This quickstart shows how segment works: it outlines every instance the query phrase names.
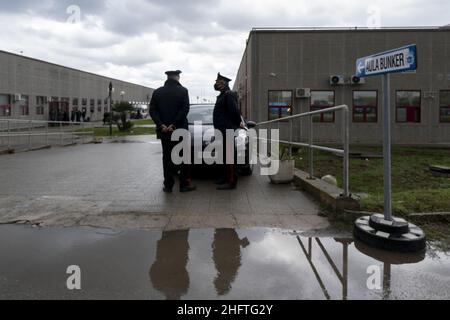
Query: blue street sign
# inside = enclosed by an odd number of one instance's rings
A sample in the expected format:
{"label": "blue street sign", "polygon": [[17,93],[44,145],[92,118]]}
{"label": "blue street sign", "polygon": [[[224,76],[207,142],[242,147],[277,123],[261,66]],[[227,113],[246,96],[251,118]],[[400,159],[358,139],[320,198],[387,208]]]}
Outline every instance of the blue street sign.
{"label": "blue street sign", "polygon": [[358,59],[356,65],[356,76],[361,78],[370,76],[409,71],[413,71],[417,69],[417,49],[416,45],[411,45],[396,49],[395,49]]}

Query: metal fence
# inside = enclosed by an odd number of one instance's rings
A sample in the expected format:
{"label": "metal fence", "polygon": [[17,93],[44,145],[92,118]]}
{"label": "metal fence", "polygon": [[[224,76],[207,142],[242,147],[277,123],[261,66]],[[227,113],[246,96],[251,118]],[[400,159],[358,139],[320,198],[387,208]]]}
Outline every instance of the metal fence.
{"label": "metal fence", "polygon": [[[289,145],[290,153],[292,157],[292,147],[296,146],[309,148],[309,178],[314,180],[314,150],[318,150],[338,154],[343,156],[343,181],[344,197],[350,197],[349,186],[349,109],[347,105],[341,105],[333,107],[315,111],[308,112],[265,122],[258,123],[257,127],[265,126],[277,123],[279,128],[279,124],[282,123],[288,122],[289,126],[289,135],[288,140],[273,140],[270,138],[266,140],[276,142],[283,144]],[[314,139],[314,125],[313,116],[336,111],[341,111],[343,115],[342,127],[343,145],[342,149],[338,149],[329,147],[316,145],[313,143]],[[294,129],[293,122],[298,119],[304,119],[308,119],[308,128],[309,134],[307,143],[293,140],[293,133]]]}
{"label": "metal fence", "polygon": [[0,119],[0,150],[9,150],[24,151],[36,149],[49,146],[60,146],[78,143],[85,143],[91,141],[94,134],[93,128],[96,123],[87,123],[55,121],[25,120],[15,119]]}

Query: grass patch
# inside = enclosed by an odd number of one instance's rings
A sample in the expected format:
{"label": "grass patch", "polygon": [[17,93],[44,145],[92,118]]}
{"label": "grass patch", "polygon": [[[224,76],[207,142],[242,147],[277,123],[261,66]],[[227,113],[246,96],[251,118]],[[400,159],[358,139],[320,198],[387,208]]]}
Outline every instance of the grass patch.
{"label": "grass patch", "polygon": [[423,230],[427,236],[427,240],[433,243],[433,246],[437,249],[444,252],[450,251],[450,224],[446,223],[421,223],[420,226]]}
{"label": "grass patch", "polygon": [[[149,135],[156,134],[156,130],[153,128],[140,128],[136,127],[131,129],[131,130],[123,132],[124,131],[119,131],[117,127],[115,125],[113,128],[113,136],[118,136]],[[97,137],[106,137],[110,135],[110,132],[109,127],[97,127],[95,128],[89,128],[77,130],[77,132],[94,132],[94,136]]]}
{"label": "grass patch", "polygon": [[[429,169],[429,165],[439,165],[450,166],[450,149],[394,147],[392,151],[392,194],[394,214],[402,216],[417,212],[439,212],[450,211],[450,177],[433,173]],[[352,193],[365,193],[368,197],[362,200],[362,210],[373,212],[383,212],[383,159],[373,158],[364,159],[356,158],[350,158],[350,189]],[[314,151],[314,162],[315,176],[320,177],[330,174],[337,178],[339,186],[342,186],[343,167],[341,157],[326,152]],[[308,171],[308,151],[302,148],[296,158],[296,166],[300,169]],[[359,147],[353,148],[352,152],[360,152],[364,154],[374,154],[381,155],[383,150],[379,147]]]}
{"label": "grass patch", "polygon": [[135,125],[154,125],[154,122],[150,119],[143,119],[141,120],[131,120],[131,122]]}

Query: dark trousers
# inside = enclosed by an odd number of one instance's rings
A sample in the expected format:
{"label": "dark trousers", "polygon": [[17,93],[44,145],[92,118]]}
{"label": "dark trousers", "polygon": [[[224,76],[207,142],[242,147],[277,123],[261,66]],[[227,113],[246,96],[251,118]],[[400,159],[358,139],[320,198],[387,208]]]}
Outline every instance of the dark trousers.
{"label": "dark trousers", "polygon": [[171,156],[173,148],[180,142],[172,141],[169,139],[162,139],[163,159],[164,181],[164,186],[167,188],[172,189],[175,183],[175,179],[174,177],[179,169],[180,173],[179,177],[180,181],[180,188],[186,187],[191,184],[190,171],[190,165],[186,164],[182,164],[177,167],[173,162]]}
{"label": "dark trousers", "polygon": [[[220,174],[222,179],[231,185],[236,186],[238,182],[238,178],[236,160],[237,162],[236,150],[235,146],[234,137],[227,140],[226,131],[222,130],[221,131],[223,138],[223,152],[224,158],[223,160],[224,164],[219,166]],[[232,164],[227,164],[228,160],[232,160]],[[234,152],[234,157],[232,156]]]}

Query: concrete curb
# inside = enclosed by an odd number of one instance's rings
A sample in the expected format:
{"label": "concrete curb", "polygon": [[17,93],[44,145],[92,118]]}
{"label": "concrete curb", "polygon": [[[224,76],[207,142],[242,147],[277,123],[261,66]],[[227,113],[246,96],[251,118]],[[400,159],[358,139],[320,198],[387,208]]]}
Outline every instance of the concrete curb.
{"label": "concrete curb", "polygon": [[332,208],[336,211],[342,211],[346,210],[359,211],[361,207],[359,201],[356,197],[352,196],[349,198],[343,198],[341,195],[343,194],[343,190],[335,186],[325,182],[320,179],[312,180],[308,178],[309,174],[301,170],[295,169],[294,179],[294,183],[301,189],[311,195],[320,202]]}
{"label": "concrete curb", "polygon": [[[412,213],[407,215],[406,219],[410,220],[414,222],[429,222],[450,223],[450,212],[435,212],[433,213]],[[355,220],[361,217],[366,216],[370,216],[374,214],[381,213],[379,212],[368,212],[364,211],[344,210],[343,215],[344,218],[349,218],[349,220]]]}
{"label": "concrete curb", "polygon": [[449,223],[450,221],[450,212],[436,212],[434,213],[416,213],[410,214],[409,213],[408,218],[414,221],[421,222],[442,222]]}
{"label": "concrete curb", "polygon": [[5,150],[0,150],[0,155],[4,155],[13,154],[15,153],[15,149],[7,149]]}
{"label": "concrete curb", "polygon": [[36,151],[47,149],[51,149],[51,145],[44,145],[46,146],[35,147],[37,148],[32,148],[28,150],[27,151],[27,152],[31,152]]}

